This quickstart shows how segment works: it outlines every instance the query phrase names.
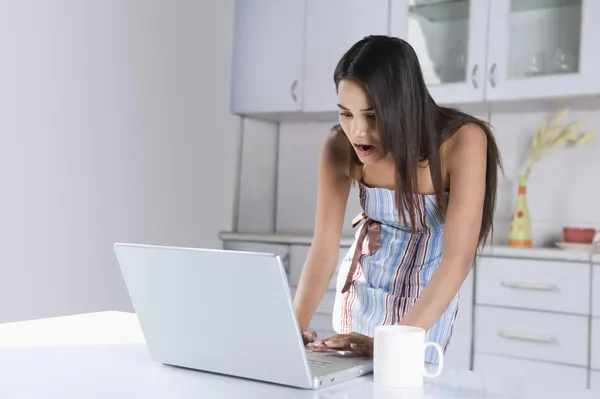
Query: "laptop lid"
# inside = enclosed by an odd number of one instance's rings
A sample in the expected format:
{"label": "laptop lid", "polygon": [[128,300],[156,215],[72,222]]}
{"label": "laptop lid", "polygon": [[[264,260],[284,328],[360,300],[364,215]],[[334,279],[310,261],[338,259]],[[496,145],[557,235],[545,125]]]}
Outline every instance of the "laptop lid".
{"label": "laptop lid", "polygon": [[161,363],[287,385],[311,387],[311,379],[304,347],[293,308],[286,274],[278,255],[270,254],[210,249],[200,249],[117,243],[114,248],[132,303],[139,320],[151,358]]}

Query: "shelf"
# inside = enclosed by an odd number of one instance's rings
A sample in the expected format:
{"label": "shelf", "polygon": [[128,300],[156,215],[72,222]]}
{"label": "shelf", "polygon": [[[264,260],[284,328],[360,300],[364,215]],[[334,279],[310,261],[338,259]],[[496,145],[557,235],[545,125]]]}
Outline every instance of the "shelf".
{"label": "shelf", "polygon": [[469,17],[469,0],[441,0],[439,1],[431,2],[410,6],[409,11],[414,14],[433,22],[464,20]]}
{"label": "shelf", "polygon": [[[439,22],[464,20],[469,18],[469,12],[470,0],[441,0],[424,2],[417,0],[417,4],[409,7],[410,12],[420,17],[432,22]],[[555,8],[569,6],[581,6],[582,0],[512,0],[510,13]]]}
{"label": "shelf", "polygon": [[582,3],[581,0],[512,0],[511,3],[511,13],[515,13],[519,12],[537,10],[555,8],[569,6],[581,6]]}

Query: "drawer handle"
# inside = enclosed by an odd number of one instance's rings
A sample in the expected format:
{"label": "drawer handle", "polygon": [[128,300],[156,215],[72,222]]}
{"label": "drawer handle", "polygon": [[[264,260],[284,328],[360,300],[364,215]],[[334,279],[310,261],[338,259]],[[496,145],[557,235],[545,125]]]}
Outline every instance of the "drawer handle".
{"label": "drawer handle", "polygon": [[499,331],[499,336],[503,338],[508,339],[526,341],[540,343],[546,343],[548,344],[555,343],[558,341],[554,337],[546,335],[539,335],[523,333],[519,333],[504,331]]}
{"label": "drawer handle", "polygon": [[554,284],[546,284],[526,283],[505,281],[501,281],[501,285],[508,288],[528,290],[541,291],[556,291],[558,288],[558,286]]}

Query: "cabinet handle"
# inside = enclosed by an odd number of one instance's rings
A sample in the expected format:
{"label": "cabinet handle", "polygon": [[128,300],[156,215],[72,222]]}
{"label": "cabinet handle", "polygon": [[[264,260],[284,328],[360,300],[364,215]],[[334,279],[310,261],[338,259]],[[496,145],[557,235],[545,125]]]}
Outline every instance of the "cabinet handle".
{"label": "cabinet handle", "polygon": [[515,282],[505,281],[501,281],[501,285],[508,288],[528,290],[539,291],[556,291],[558,288],[558,286],[554,284],[545,284],[527,283]]}
{"label": "cabinet handle", "polygon": [[496,75],[496,70],[497,64],[494,62],[491,67],[490,70],[490,75],[489,77],[491,86],[494,88],[496,87],[496,78],[495,73]]}
{"label": "cabinet handle", "polygon": [[475,89],[479,88],[478,87],[478,79],[477,74],[478,68],[478,64],[475,64],[472,71],[471,78],[472,83]]}
{"label": "cabinet handle", "polygon": [[498,334],[501,337],[506,339],[526,341],[531,342],[552,344],[557,342],[557,339],[555,337],[548,335],[541,335],[522,333],[518,333],[500,330]]}
{"label": "cabinet handle", "polygon": [[296,101],[297,103],[297,97],[295,93],[295,90],[298,83],[298,80],[294,80],[291,86],[290,90],[291,96],[295,103]]}

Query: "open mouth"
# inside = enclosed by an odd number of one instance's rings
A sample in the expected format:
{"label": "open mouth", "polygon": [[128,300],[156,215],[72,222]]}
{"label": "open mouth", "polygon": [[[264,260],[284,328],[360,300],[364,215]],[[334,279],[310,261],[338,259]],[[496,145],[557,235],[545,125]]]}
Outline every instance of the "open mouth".
{"label": "open mouth", "polygon": [[373,145],[368,145],[364,144],[366,145],[356,145],[356,147],[360,155],[365,155],[369,153],[374,149]]}

